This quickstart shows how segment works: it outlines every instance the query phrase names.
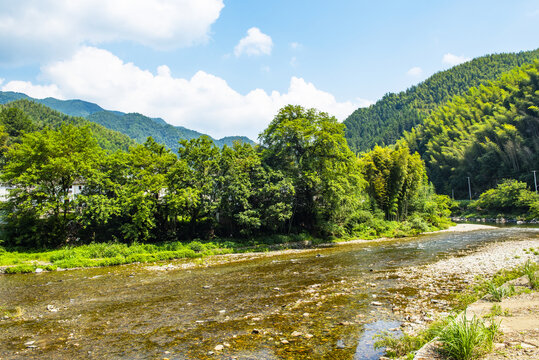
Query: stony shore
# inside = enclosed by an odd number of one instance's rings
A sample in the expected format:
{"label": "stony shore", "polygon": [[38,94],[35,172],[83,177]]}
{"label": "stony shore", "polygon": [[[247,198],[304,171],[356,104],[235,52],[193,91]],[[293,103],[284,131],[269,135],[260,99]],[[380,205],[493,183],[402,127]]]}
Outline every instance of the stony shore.
{"label": "stony shore", "polygon": [[[419,295],[417,301],[402,309],[394,307],[392,311],[404,319],[403,330],[411,335],[426,327],[436,318],[447,316],[452,309],[452,302],[447,300],[451,294],[461,292],[475,283],[481,278],[490,278],[500,270],[513,268],[521,265],[529,260],[539,263],[539,257],[536,252],[539,248],[539,231],[536,237],[528,240],[508,241],[501,243],[491,243],[474,250],[468,250],[454,254],[450,257],[424,266],[399,269],[395,274],[398,278],[402,288],[415,288],[419,290]],[[538,342],[530,340],[530,336],[535,338],[539,333],[539,313],[535,311],[539,308],[539,298],[536,293],[522,294],[519,298],[502,302],[502,308],[509,308],[514,314],[511,320],[505,320],[504,337],[502,342],[498,343],[496,351],[486,358],[490,359],[500,359],[509,354],[511,359],[530,359],[537,355]],[[484,225],[460,224],[456,229],[449,229],[444,231],[465,231],[478,230]],[[438,359],[433,353],[429,353],[424,359]],[[529,346],[528,351],[522,351],[522,346]],[[481,304],[491,307],[492,303],[485,305],[482,299]],[[521,314],[526,316],[517,317]]]}

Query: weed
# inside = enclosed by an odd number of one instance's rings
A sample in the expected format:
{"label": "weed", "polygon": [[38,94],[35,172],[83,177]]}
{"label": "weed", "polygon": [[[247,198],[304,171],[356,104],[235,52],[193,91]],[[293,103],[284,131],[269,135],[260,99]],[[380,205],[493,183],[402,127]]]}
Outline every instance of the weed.
{"label": "weed", "polygon": [[491,295],[493,301],[500,302],[503,298],[511,295],[512,294],[511,289],[504,286],[498,286],[493,282],[488,282],[487,287],[487,293]]}
{"label": "weed", "polygon": [[539,282],[536,274],[537,268],[537,264],[532,262],[528,259],[528,261],[524,264],[523,269],[524,274],[528,277],[529,282],[532,289],[538,289],[539,287]]}
{"label": "weed", "polygon": [[486,318],[492,318],[498,316],[502,316],[506,317],[511,316],[511,315],[508,309],[502,309],[500,305],[498,304],[496,304],[492,306],[490,313],[489,313],[483,317]]}
{"label": "weed", "polygon": [[378,339],[373,346],[378,349],[382,348],[386,348],[386,355],[392,357],[397,357],[408,356],[406,359],[411,355],[411,359],[413,359],[413,352],[419,349],[424,345],[433,339],[438,336],[439,332],[447,325],[447,319],[442,319],[432,323],[429,327],[420,331],[417,335],[412,335],[404,334],[399,337],[396,337],[392,334],[388,332],[384,332],[374,337]]}
{"label": "weed", "polygon": [[495,338],[499,331],[499,323],[492,322],[487,326],[485,322],[475,316],[470,321],[466,317],[466,312],[462,315],[452,319],[447,327],[440,332],[439,339],[441,343],[441,351],[450,357],[459,360],[468,360],[479,356],[491,350]]}

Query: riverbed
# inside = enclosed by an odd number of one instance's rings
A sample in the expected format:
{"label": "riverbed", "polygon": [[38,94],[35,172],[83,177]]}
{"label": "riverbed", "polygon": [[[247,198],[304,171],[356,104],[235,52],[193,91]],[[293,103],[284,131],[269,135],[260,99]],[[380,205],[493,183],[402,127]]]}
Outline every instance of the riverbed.
{"label": "riverbed", "polygon": [[[28,358],[33,359],[286,359],[378,359],[380,352],[372,349],[372,335],[382,330],[398,332],[404,316],[402,310],[421,302],[424,319],[439,311],[446,301],[445,294],[426,293],[424,288],[406,285],[406,273],[471,253],[490,244],[515,243],[538,240],[539,230],[531,228],[498,228],[459,233],[451,232],[431,234],[409,239],[354,243],[260,257],[191,268],[181,261],[158,264],[165,271],[156,271],[156,265],[144,264],[0,277],[0,307],[12,311],[19,306],[20,316],[3,318],[0,322],[0,359]],[[454,274],[444,279],[449,287],[453,282],[462,287],[462,278]],[[519,255],[523,262],[530,253]]]}

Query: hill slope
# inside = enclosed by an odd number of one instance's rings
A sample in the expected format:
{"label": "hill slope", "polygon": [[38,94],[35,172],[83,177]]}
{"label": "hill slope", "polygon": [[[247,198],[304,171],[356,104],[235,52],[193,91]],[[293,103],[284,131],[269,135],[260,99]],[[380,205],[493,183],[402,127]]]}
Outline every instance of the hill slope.
{"label": "hill slope", "polygon": [[[197,138],[205,134],[179,126],[174,126],[167,123],[162,118],[152,118],[136,113],[131,113],[127,114],[117,111],[108,111],[96,104],[81,100],[59,100],[54,98],[36,99],[30,97],[22,93],[0,91],[0,104],[4,104],[21,99],[30,100],[44,105],[52,109],[67,115],[77,117],[84,117],[90,121],[101,125],[109,129],[119,132],[128,136],[139,143],[143,143],[150,136],[159,143],[161,143],[174,150],[178,147],[178,141],[182,139],[190,139]],[[221,147],[225,145],[232,146],[234,141],[244,142],[254,144],[254,142],[243,136],[230,136],[219,139],[212,139],[217,146]]]}
{"label": "hill slope", "polygon": [[136,143],[131,139],[125,135],[116,131],[108,129],[100,125],[81,117],[74,117],[63,114],[46,106],[24,98],[19,98],[21,99],[2,105],[6,108],[16,108],[21,110],[25,115],[29,117],[32,122],[34,129],[42,129],[45,127],[56,128],[65,123],[77,126],[88,126],[92,132],[98,143],[103,149],[112,151],[119,150],[125,150]]}
{"label": "hill slope", "polygon": [[437,106],[449,100],[455,95],[462,95],[471,87],[476,87],[494,80],[504,73],[515,67],[526,63],[530,63],[539,58],[539,49],[517,53],[497,54],[484,56],[435,74],[423,82],[397,94],[391,93],[385,95],[381,100],[367,108],[359,108],[344,121],[346,128],[345,136],[351,149],[356,152],[369,150],[375,145],[388,145],[396,142],[403,134],[422,122]]}
{"label": "hill slope", "polygon": [[[176,150],[178,146],[178,141],[184,139],[188,140],[208,135],[179,126],[173,126],[158,118],[150,118],[137,113],[121,114],[108,111],[102,111],[91,114],[86,119],[99,124],[107,128],[118,131],[125,134],[139,143],[143,143],[149,135],[157,142],[165,145],[171,149]],[[212,138],[215,144],[220,147],[226,145],[231,146],[234,141],[244,142],[254,144],[251,140],[246,137],[226,137],[218,140]]]}
{"label": "hill slope", "polygon": [[519,67],[504,75],[496,82],[470,89],[465,95],[456,97],[445,105],[440,107],[420,125],[404,135],[405,141],[412,151],[418,151],[426,163],[429,179],[435,185],[438,192],[450,195],[454,192],[455,198],[464,199],[468,197],[468,177],[470,178],[473,198],[487,189],[493,187],[504,178],[516,179],[527,182],[530,187],[533,183],[533,170],[538,170],[539,160],[539,61]]}

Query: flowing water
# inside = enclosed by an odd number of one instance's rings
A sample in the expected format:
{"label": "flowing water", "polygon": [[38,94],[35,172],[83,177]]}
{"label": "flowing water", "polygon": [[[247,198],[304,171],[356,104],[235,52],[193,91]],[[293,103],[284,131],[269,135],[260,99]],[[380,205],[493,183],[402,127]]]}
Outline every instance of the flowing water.
{"label": "flowing water", "polygon": [[442,233],[395,241],[375,243],[351,244],[258,258],[253,260],[185,270],[157,271],[149,269],[149,265],[133,265],[25,275],[0,276],[0,306],[6,309],[22,308],[23,314],[20,318],[0,320],[0,359],[24,358],[29,359],[283,359],[378,359],[382,351],[372,349],[373,335],[385,329],[397,330],[400,321],[390,310],[395,303],[413,301],[418,291],[413,288],[396,290],[394,271],[400,268],[431,263],[460,250],[473,248],[488,242],[537,238],[537,229],[502,228],[493,230],[462,233]]}

